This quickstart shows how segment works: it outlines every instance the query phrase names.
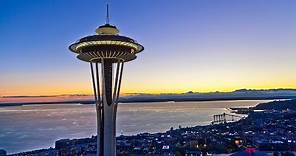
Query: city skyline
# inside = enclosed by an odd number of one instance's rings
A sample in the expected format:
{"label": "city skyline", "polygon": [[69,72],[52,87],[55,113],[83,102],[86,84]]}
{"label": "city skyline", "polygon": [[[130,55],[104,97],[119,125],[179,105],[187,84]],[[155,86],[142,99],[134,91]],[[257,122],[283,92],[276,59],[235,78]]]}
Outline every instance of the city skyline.
{"label": "city skyline", "polygon": [[[132,37],[136,36],[137,40],[147,46],[144,53],[139,55],[139,59],[130,63],[125,70],[122,85],[122,93],[183,93],[189,91],[199,92],[230,91],[243,88],[258,89],[285,88],[296,88],[296,73],[292,71],[296,64],[294,60],[296,47],[294,43],[296,39],[296,19],[292,18],[296,11],[296,2],[287,0],[283,1],[258,1],[252,0],[247,2],[229,1],[221,1],[213,3],[205,0],[197,1],[192,0],[181,3],[177,1],[124,1],[111,1],[110,7],[111,13],[111,23],[117,25],[122,34]],[[0,28],[1,37],[0,56],[1,60],[0,65],[0,96],[27,95],[32,96],[70,94],[91,94],[88,64],[80,62],[67,52],[67,46],[74,39],[90,34],[95,34],[94,29],[101,23],[105,22],[105,1],[88,0],[83,3],[77,0],[70,3],[55,0],[38,2],[30,1],[0,1]]]}

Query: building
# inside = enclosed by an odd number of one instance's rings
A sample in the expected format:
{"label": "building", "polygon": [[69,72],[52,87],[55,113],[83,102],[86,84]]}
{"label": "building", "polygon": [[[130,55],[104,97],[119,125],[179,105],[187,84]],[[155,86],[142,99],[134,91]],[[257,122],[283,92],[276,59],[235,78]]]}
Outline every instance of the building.
{"label": "building", "polygon": [[[90,64],[96,107],[97,117],[97,156],[116,156],[116,139],[115,135],[116,129],[116,115],[120,90],[123,69],[124,63],[136,59],[138,53],[144,50],[143,46],[139,44],[134,40],[128,37],[119,35],[119,31],[116,26],[109,24],[109,10],[107,4],[107,11],[106,24],[99,26],[96,30],[96,35],[87,36],[74,43],[69,46],[69,50],[77,54],[77,58]],[[101,66],[101,71],[99,71],[99,63]],[[114,65],[116,68],[115,72],[113,72]]]}

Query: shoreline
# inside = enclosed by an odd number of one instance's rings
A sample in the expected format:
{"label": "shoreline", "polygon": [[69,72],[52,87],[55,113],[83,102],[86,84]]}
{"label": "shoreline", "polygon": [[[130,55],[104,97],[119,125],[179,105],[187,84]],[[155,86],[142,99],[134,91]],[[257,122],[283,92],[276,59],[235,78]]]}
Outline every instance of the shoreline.
{"label": "shoreline", "polygon": [[[96,139],[96,136],[88,136],[90,137],[74,138],[62,138],[54,141],[54,147],[41,148],[37,149],[28,150],[21,152],[11,153],[7,153],[7,156],[24,156],[22,155],[26,156],[26,154],[30,153],[41,152],[49,150],[54,150],[58,147],[55,147],[59,142],[74,142],[82,140],[92,140]],[[172,130],[170,129],[168,129],[163,131],[157,132],[142,132],[129,135],[120,135],[116,136],[117,141],[120,138],[131,138],[140,136],[144,136],[149,135],[147,136],[153,135],[164,134]],[[174,131],[178,131],[184,129],[189,129],[198,127],[199,128],[209,128],[217,126],[219,126],[219,124],[212,124],[210,121],[210,123],[203,125],[199,125],[189,126],[183,127],[179,125],[179,128],[174,129]],[[238,121],[230,122],[227,123],[227,125],[236,124],[234,123],[239,122],[239,119]]]}
{"label": "shoreline", "polygon": [[[153,146],[157,147],[159,143],[154,143],[148,140],[157,140],[165,146],[171,146],[175,148],[168,151],[173,154],[175,151],[184,152],[191,149],[191,144],[200,144],[199,141],[205,144],[204,139],[208,141],[207,146],[211,149],[206,149],[211,153],[226,153],[230,150],[233,152],[244,150],[244,147],[252,147],[256,148],[260,151],[268,149],[279,148],[291,149],[294,147],[294,143],[288,140],[292,139],[296,136],[291,133],[290,137],[280,141],[281,143],[274,143],[273,140],[278,140],[278,136],[270,136],[269,133],[279,132],[283,130],[275,125],[279,124],[283,125],[296,126],[294,120],[296,120],[296,112],[294,109],[290,111],[284,111],[281,109],[276,111],[267,109],[263,112],[254,112],[250,114],[245,118],[237,121],[217,124],[198,125],[187,127],[180,127],[175,129],[171,128],[161,132],[151,133],[139,133],[132,135],[122,135],[116,137],[119,143],[123,143],[122,145],[118,144],[117,149],[119,153],[132,152],[134,150],[126,150],[127,145],[133,148],[138,147],[137,144],[133,144],[133,142],[141,140],[146,140],[146,142],[142,142],[143,146]],[[96,138],[97,137],[93,136],[87,138],[65,139],[56,140],[54,148],[53,147],[18,153],[10,154],[11,155],[25,156],[27,154],[43,154],[50,153],[54,154],[62,151],[64,154],[84,152],[96,153],[94,149]],[[276,103],[278,107],[283,104],[288,107],[292,106],[288,103],[294,103],[296,100],[290,100],[286,101],[277,101],[257,104],[254,108],[258,107],[267,106]],[[266,128],[272,126],[274,127],[269,130],[273,130],[268,133],[261,131],[253,131],[254,129],[258,129],[266,130]],[[189,144],[176,145],[176,143],[185,141]],[[232,142],[237,142],[238,139],[240,146],[235,146]],[[216,141],[218,139],[223,143],[218,145]],[[272,140],[271,142],[265,142],[267,138]],[[253,124],[258,122],[262,122],[261,125]],[[161,149],[157,152],[168,152]],[[79,147],[86,147],[82,151]],[[199,138],[197,143],[195,137]],[[221,149],[221,145],[226,146]],[[233,145],[230,147],[225,145]],[[145,152],[142,148],[141,152]],[[276,122],[277,124],[271,124]],[[281,136],[283,135],[279,134],[277,135]]]}
{"label": "shoreline", "polygon": [[[194,124],[188,125],[180,123],[180,124],[171,125],[165,126],[166,128],[159,131],[155,131],[155,129],[152,129],[152,131],[148,130],[148,131],[139,131],[135,133],[132,133],[132,134],[127,131],[128,132],[123,134],[126,136],[131,136],[146,132],[151,133],[159,133],[167,131],[171,127],[178,128],[179,125],[183,126],[182,127],[200,126],[210,125],[212,121],[212,115],[217,114],[221,114],[229,107],[225,107],[225,109],[222,109],[221,107],[221,111],[219,111],[220,107],[219,107],[217,112],[213,113],[215,114],[210,115],[209,120],[200,124]],[[173,105],[177,104],[179,106],[184,103],[178,104],[178,102],[175,103],[165,102],[163,103],[159,103],[162,107],[162,104],[164,104],[163,106],[167,106],[171,104]],[[265,102],[266,101],[248,101],[250,102],[245,102],[248,103],[257,104]],[[196,103],[188,103],[190,107],[198,107],[199,103],[198,102]],[[130,105],[134,108],[135,107],[131,105],[135,105],[142,106],[142,104],[140,103],[133,103],[129,104],[121,104],[124,105]],[[52,108],[61,106],[61,105],[56,104],[58,105],[49,106],[51,105],[40,105],[41,107],[46,106],[46,107],[48,106],[52,107]],[[246,103],[242,101],[234,101],[236,107],[239,103]],[[208,103],[213,103],[213,105],[220,104],[220,100],[219,102],[210,102]],[[155,105],[152,103],[143,103],[144,106],[142,107],[146,107],[145,104],[151,105]],[[71,104],[67,105],[66,103],[63,107],[68,108],[66,107],[71,106]],[[86,105],[84,106],[88,108],[93,106],[95,105]],[[44,146],[44,148],[53,147],[55,146],[51,145],[49,146]],[[57,141],[55,140],[51,140],[51,144],[54,144],[54,141]],[[221,104],[225,103],[225,104],[230,102],[225,102],[221,101]],[[118,131],[117,136],[118,136],[123,133],[118,133],[121,131]],[[92,135],[85,135],[85,137],[89,137]],[[30,151],[28,150],[21,150],[20,152],[26,151]],[[201,104],[204,102],[200,102],[200,104],[205,105],[206,105],[207,101],[205,104]],[[32,105],[32,110],[33,108],[34,110],[34,105]],[[71,138],[69,137],[61,137],[64,138]],[[230,113],[229,109],[227,112]],[[39,109],[39,107],[35,107],[38,109]],[[8,106],[7,109],[10,109]],[[128,107],[130,106],[126,106],[126,108]],[[157,105],[157,103],[154,104]],[[31,108],[31,107],[29,108],[30,110]],[[81,137],[76,137],[79,138]]]}
{"label": "shoreline", "polygon": [[[155,134],[165,133],[170,130],[168,129],[163,131],[151,133],[136,133],[132,135],[123,135],[124,137],[128,137],[130,138],[138,136],[141,136],[142,134],[157,135]],[[198,125],[186,127],[185,127],[181,129],[187,128],[192,129],[190,128],[198,127],[202,128],[202,127],[206,128],[210,128],[214,126],[213,125],[209,123],[208,124],[202,125]],[[269,103],[268,101],[267,103],[265,102],[263,103],[259,103],[255,105],[257,106],[261,104],[265,105]],[[74,138],[70,139],[67,139],[71,141],[72,140],[80,140],[84,138],[79,138],[73,139]],[[41,149],[41,151],[44,150],[48,150],[51,148],[49,147],[47,148]],[[234,123],[232,122],[227,123],[230,125],[235,124],[235,121]],[[33,150],[30,152],[34,151],[37,152],[35,151],[40,151],[40,149],[35,149],[37,150]],[[11,155],[16,154],[20,154],[18,153],[8,153]],[[53,143],[53,145],[56,141],[60,141],[59,140],[55,140]],[[27,152],[25,151],[23,152],[19,152],[22,153]],[[212,99],[211,101],[213,101]],[[176,130],[178,130],[177,128]]]}

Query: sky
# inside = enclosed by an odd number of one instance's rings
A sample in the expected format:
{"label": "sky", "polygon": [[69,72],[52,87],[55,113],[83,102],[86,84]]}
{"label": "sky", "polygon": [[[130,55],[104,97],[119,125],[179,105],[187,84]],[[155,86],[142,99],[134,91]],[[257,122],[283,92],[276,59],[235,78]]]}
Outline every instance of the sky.
{"label": "sky", "polygon": [[[296,43],[296,0],[290,0],[162,0],[109,0],[110,6],[110,23],[116,25],[120,30],[120,34],[133,38],[145,47],[136,60],[126,63],[124,71],[121,93],[180,93],[190,91],[198,92],[227,91],[244,88],[257,89],[284,88],[296,88]],[[105,23],[106,0],[9,0],[0,0],[0,96],[10,96],[23,95],[32,96],[70,94],[92,94],[89,64],[76,59],[76,55],[68,50],[69,45],[82,37],[94,34],[97,27]]]}

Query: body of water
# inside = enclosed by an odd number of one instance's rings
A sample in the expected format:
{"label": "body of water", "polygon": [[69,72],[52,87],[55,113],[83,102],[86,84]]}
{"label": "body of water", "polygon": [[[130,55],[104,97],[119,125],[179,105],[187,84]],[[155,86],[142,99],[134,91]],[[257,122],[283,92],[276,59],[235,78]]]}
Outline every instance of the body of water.
{"label": "body of water", "polygon": [[[47,105],[31,105],[11,107],[0,107],[0,149],[4,149],[9,153],[13,153],[37,149],[53,147],[56,140],[64,138],[76,138],[89,137],[96,134],[96,122],[95,105],[67,104],[49,104]],[[163,132],[170,129],[170,127],[178,128],[180,124],[182,127],[211,124],[213,114],[229,113],[228,107],[245,107],[254,106],[259,103],[268,102],[265,100],[239,100],[237,101],[217,101],[195,102],[166,102],[144,103],[119,104],[117,119],[117,135],[131,135],[146,132]]]}

